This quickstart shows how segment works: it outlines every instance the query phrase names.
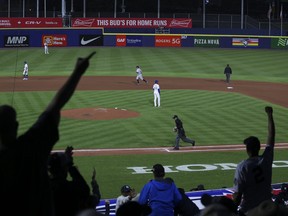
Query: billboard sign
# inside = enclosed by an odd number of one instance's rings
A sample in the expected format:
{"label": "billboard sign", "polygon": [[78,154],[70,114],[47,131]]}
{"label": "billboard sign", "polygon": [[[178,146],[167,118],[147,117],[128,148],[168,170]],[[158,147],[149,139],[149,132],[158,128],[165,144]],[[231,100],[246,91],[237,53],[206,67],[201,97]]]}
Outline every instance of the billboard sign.
{"label": "billboard sign", "polygon": [[160,35],[156,35],[155,38],[155,46],[158,47],[181,47],[181,36],[173,36],[169,35],[169,36]]}
{"label": "billboard sign", "polygon": [[79,42],[80,46],[103,46],[103,35],[80,35],[79,38]]}
{"label": "billboard sign", "polygon": [[0,18],[0,28],[56,28],[63,27],[62,22],[62,18],[35,18],[32,17],[28,18]]}
{"label": "billboard sign", "polygon": [[42,40],[43,44],[45,42],[49,45],[47,46],[62,47],[66,47],[67,45],[67,35],[42,35]]}
{"label": "billboard sign", "polygon": [[29,41],[29,36],[27,35],[8,35],[4,36],[4,47],[28,47],[30,46]]}
{"label": "billboard sign", "polygon": [[259,39],[257,38],[233,38],[232,41],[232,46],[235,47],[258,47],[259,45]]}
{"label": "billboard sign", "polygon": [[286,49],[288,48],[288,38],[272,38],[271,41],[271,48]]}
{"label": "billboard sign", "polygon": [[220,45],[220,39],[217,37],[194,37],[194,46],[197,47],[219,47]]}
{"label": "billboard sign", "polygon": [[186,18],[131,18],[73,18],[71,26],[74,27],[92,27],[115,28],[157,28],[161,27],[168,28],[192,28],[192,19]]}
{"label": "billboard sign", "polygon": [[116,38],[116,46],[118,46],[122,47],[126,46],[126,35],[117,35]]}
{"label": "billboard sign", "polygon": [[142,36],[126,36],[126,46],[138,46],[138,47],[142,46]]}

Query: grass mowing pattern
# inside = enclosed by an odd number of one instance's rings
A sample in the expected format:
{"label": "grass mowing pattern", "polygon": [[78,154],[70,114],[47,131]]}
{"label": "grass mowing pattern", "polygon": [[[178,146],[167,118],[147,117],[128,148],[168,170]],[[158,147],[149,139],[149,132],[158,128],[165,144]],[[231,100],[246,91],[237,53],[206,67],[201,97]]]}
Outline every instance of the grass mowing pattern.
{"label": "grass mowing pattern", "polygon": [[288,82],[288,75],[286,71],[288,64],[285,50],[261,49],[219,49],[197,48],[158,48],[144,47],[140,49],[133,47],[104,47],[74,48],[70,48],[51,48],[49,55],[45,55],[42,48],[30,48],[8,49],[0,50],[1,60],[0,58],[1,70],[0,76],[22,76],[23,62],[27,60],[29,64],[29,72],[30,76],[52,76],[69,75],[73,69],[77,58],[86,56],[91,52],[96,50],[97,54],[94,56],[86,75],[123,76],[135,76],[135,65],[141,65],[145,77],[152,76],[186,77],[205,78],[224,78],[223,70],[228,62],[233,70],[232,80],[252,80],[263,81]]}
{"label": "grass mowing pattern", "polygon": [[[259,136],[261,142],[266,142],[267,122],[264,106],[271,104],[245,96],[233,93],[227,93],[185,90],[163,90],[161,97],[162,106],[159,110],[152,107],[153,101],[152,91],[77,91],[64,109],[100,106],[110,108],[119,107],[128,108],[141,113],[140,117],[136,119],[101,121],[79,121],[62,118],[60,129],[60,140],[55,147],[63,149],[68,145],[72,145],[76,148],[107,148],[165,146],[170,146],[174,143],[175,134],[170,131],[175,124],[171,118],[173,114],[178,114],[183,121],[188,135],[196,139],[197,145],[242,143],[243,139],[251,134]],[[135,66],[139,65],[143,68],[144,77],[157,76],[208,78],[224,79],[223,71],[225,66],[228,62],[233,70],[232,80],[246,80],[280,82],[288,82],[286,50],[228,49],[186,48],[140,48],[90,47],[80,48],[49,48],[50,55],[44,55],[43,48],[0,49],[1,76],[22,77],[23,63],[25,59],[29,62],[29,76],[66,76],[70,75],[79,56],[84,57],[96,49],[97,53],[93,58],[86,75],[121,76],[135,76]],[[75,157],[75,163],[88,182],[90,183],[93,165],[97,170],[97,175],[102,193],[102,198],[109,198],[118,196],[120,187],[124,184],[131,184],[138,192],[152,175],[134,175],[126,167],[135,166],[144,166],[150,168],[155,163],[176,166],[187,164],[194,164],[237,163],[247,157],[245,152],[213,153],[188,153],[168,155],[140,155],[118,156]],[[36,119],[49,102],[56,92],[23,92],[7,93],[0,93],[0,102],[14,105],[17,110],[20,125],[19,134],[25,131]],[[173,178],[178,186],[187,190],[201,183],[207,188],[219,188],[223,186],[232,187],[234,170],[218,170],[209,172],[177,172],[166,175]],[[276,142],[287,142],[287,109],[273,104],[276,127]],[[273,168],[273,183],[286,182],[287,168]],[[275,160],[287,160],[287,150],[276,150],[275,155]]]}
{"label": "grass mowing pattern", "polygon": [[[69,145],[72,145],[76,148],[118,148],[141,147],[170,147],[174,144],[175,134],[171,131],[174,124],[172,117],[175,113],[183,120],[184,126],[188,137],[195,139],[198,145],[242,143],[244,137],[251,135],[257,135],[262,142],[266,142],[266,136],[267,118],[263,107],[270,104],[263,101],[248,97],[237,93],[233,93],[187,90],[168,90],[162,91],[162,106],[158,108],[153,107],[153,98],[152,91],[138,90],[133,91],[124,90],[120,91],[78,91],[63,109],[71,109],[91,107],[113,108],[125,109],[135,111],[141,113],[138,118],[106,120],[76,120],[63,117],[60,124],[60,142],[54,147],[62,149]],[[18,119],[20,123],[20,133],[26,130],[36,119],[40,113],[47,105],[54,94],[53,92],[23,92],[14,94],[14,101],[18,114]],[[275,120],[277,124],[277,142],[285,142],[288,129],[287,125],[282,117],[286,115],[287,110],[279,106],[274,106],[275,111]],[[3,102],[9,98],[5,93],[1,93],[0,98]],[[180,142],[185,146],[189,144]]]}

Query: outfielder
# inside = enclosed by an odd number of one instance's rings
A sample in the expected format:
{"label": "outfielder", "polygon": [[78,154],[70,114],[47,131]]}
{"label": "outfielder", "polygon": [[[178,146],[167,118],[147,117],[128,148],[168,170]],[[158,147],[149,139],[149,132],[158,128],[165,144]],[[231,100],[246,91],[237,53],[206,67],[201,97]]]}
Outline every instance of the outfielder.
{"label": "outfielder", "polygon": [[137,76],[136,77],[137,85],[141,84],[139,83],[139,79],[140,79],[146,83],[147,85],[148,81],[143,78],[142,70],[141,70],[140,66],[136,66],[136,72]]}
{"label": "outfielder", "polygon": [[23,76],[23,80],[28,80],[28,64],[25,60],[24,62]]}
{"label": "outfielder", "polygon": [[175,142],[175,146],[174,146],[173,150],[179,150],[179,145],[180,139],[185,142],[190,143],[193,145],[191,146],[195,146],[195,141],[187,137],[186,138],[185,130],[184,130],[182,121],[179,119],[177,115],[174,115],[173,118],[175,121],[176,126],[173,129],[173,130],[178,133],[177,134]]}
{"label": "outfielder", "polygon": [[153,87],[154,97],[154,107],[158,107],[156,106],[160,107],[160,87],[158,83],[158,80],[155,80],[154,83]]}
{"label": "outfielder", "polygon": [[47,42],[44,42],[44,52],[45,54],[49,54],[48,47],[48,46]]}

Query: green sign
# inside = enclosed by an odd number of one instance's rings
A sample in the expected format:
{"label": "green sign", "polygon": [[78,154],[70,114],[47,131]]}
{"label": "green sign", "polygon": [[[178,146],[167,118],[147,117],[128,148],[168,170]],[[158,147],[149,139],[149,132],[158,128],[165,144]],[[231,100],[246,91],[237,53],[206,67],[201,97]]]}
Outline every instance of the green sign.
{"label": "green sign", "polygon": [[272,38],[271,43],[271,48],[282,48],[287,49],[288,47],[288,38]]}
{"label": "green sign", "polygon": [[220,43],[220,39],[217,37],[194,37],[194,47],[219,47]]}

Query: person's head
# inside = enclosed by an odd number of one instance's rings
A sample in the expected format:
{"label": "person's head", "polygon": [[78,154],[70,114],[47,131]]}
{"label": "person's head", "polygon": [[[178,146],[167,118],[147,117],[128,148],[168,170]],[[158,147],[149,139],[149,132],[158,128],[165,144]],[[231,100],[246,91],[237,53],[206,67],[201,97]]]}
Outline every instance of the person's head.
{"label": "person's head", "polygon": [[15,141],[17,137],[18,123],[16,119],[16,112],[14,108],[8,105],[1,105],[0,108],[0,144],[3,146],[0,146],[0,148],[4,148],[8,146],[10,143]]}
{"label": "person's head", "polygon": [[132,190],[132,188],[128,185],[124,185],[120,188],[122,189],[120,190],[122,195],[124,196],[128,196]]}
{"label": "person's head", "polygon": [[260,155],[259,154],[260,149],[261,145],[260,147],[260,142],[258,138],[254,136],[251,136],[249,137],[244,140],[244,144],[246,145],[246,148],[247,154],[251,157]]}
{"label": "person's head", "polygon": [[140,68],[140,66],[136,66],[136,68]]}
{"label": "person's head", "polygon": [[27,64],[27,61],[24,61],[24,64]]}
{"label": "person's head", "polygon": [[229,67],[229,64],[227,64],[227,67]]}
{"label": "person's head", "polygon": [[154,177],[159,178],[163,178],[165,175],[165,171],[164,167],[160,164],[157,164],[153,165],[151,172],[152,171],[154,175]]}
{"label": "person's head", "polygon": [[179,116],[175,115],[173,117],[174,121],[176,119],[178,119],[178,117]]}
{"label": "person's head", "polygon": [[158,84],[158,80],[155,80],[154,83]]}
{"label": "person's head", "polygon": [[59,152],[55,152],[51,154],[48,159],[48,170],[50,173],[52,178],[66,178],[68,174],[68,170],[69,166],[67,156],[65,153]]}

